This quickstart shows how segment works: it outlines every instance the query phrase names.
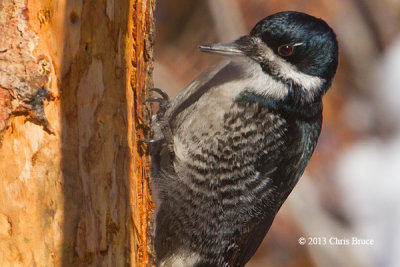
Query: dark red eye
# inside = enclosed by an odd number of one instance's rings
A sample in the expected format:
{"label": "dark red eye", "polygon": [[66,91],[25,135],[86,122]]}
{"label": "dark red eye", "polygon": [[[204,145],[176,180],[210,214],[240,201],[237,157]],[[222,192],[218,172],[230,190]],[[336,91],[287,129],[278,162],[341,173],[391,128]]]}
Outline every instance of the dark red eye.
{"label": "dark red eye", "polygon": [[283,46],[278,47],[278,52],[281,56],[285,56],[286,57],[292,55],[294,51],[294,46],[287,44],[285,45],[281,45]]}

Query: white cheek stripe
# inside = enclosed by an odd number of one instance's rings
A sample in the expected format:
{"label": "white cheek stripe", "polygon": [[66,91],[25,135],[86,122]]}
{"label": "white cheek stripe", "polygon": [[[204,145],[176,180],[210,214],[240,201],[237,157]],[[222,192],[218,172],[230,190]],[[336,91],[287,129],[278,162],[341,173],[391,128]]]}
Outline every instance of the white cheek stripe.
{"label": "white cheek stripe", "polygon": [[278,68],[279,75],[284,79],[293,80],[297,84],[303,87],[303,88],[311,93],[313,93],[319,90],[325,81],[325,80],[320,78],[316,76],[309,75],[301,72],[294,66],[285,60],[275,54],[271,48],[270,48],[263,42],[258,38],[253,38],[254,42],[256,42],[257,46],[261,47],[264,51],[263,55],[264,55],[265,59],[269,61],[274,63]]}
{"label": "white cheek stripe", "polygon": [[[288,94],[288,87],[283,83],[274,79],[268,74],[263,71],[259,63],[246,57],[239,57],[235,58],[232,58],[232,61],[238,62],[240,64],[245,64],[246,73],[246,77],[238,81],[233,82],[229,89],[233,94],[233,98],[236,98],[239,94],[243,92],[243,88],[247,88],[256,93],[264,96],[268,96],[272,97],[276,99],[284,99]],[[236,88],[239,90],[237,92],[233,92],[232,88]]]}

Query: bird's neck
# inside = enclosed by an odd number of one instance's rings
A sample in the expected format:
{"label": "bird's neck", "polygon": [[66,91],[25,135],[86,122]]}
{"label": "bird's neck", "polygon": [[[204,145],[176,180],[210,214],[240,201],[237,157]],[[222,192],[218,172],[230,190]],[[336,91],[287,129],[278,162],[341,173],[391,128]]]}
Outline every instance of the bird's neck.
{"label": "bird's neck", "polygon": [[310,103],[306,103],[303,101],[299,101],[298,98],[299,97],[296,93],[290,94],[284,99],[276,99],[271,97],[265,96],[252,92],[247,91],[242,93],[236,98],[236,102],[240,105],[246,103],[257,103],[261,106],[267,108],[271,111],[287,116],[294,118],[298,118],[303,120],[307,120],[312,119],[321,115],[322,111],[322,102],[321,97],[317,97]]}

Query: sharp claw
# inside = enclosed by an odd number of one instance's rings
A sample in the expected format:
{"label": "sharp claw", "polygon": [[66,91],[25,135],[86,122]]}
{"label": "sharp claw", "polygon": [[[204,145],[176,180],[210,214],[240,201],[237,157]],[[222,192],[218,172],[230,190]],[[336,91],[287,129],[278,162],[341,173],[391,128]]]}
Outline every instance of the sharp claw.
{"label": "sharp claw", "polygon": [[157,102],[162,103],[166,100],[165,99],[159,98],[148,98],[144,101],[147,102]]}
{"label": "sharp claw", "polygon": [[161,95],[164,100],[169,101],[169,97],[167,93],[161,89],[157,88],[153,88],[149,90],[152,91],[156,92]]}
{"label": "sharp claw", "polygon": [[138,139],[138,141],[145,143],[152,144],[150,143],[155,143],[160,141],[164,139],[162,138],[159,138],[155,139]]}

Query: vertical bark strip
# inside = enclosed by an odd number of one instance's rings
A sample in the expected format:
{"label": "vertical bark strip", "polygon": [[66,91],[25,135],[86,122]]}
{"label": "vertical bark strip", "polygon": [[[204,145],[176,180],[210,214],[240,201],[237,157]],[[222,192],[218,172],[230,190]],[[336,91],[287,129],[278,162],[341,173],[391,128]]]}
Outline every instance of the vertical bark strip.
{"label": "vertical bark strip", "polygon": [[131,195],[131,199],[133,206],[133,215],[140,215],[132,217],[134,226],[137,232],[131,240],[131,246],[133,247],[138,244],[137,256],[132,254],[132,263],[135,259],[137,266],[149,266],[152,262],[152,241],[148,238],[152,236],[150,217],[154,208],[153,202],[150,197],[149,184],[147,178],[149,175],[149,163],[148,158],[145,154],[146,146],[137,142],[139,138],[143,138],[148,135],[148,128],[144,122],[142,111],[145,95],[143,90],[135,90],[135,88],[151,88],[153,84],[150,74],[153,69],[153,55],[154,35],[155,31],[154,24],[154,0],[138,0],[133,6],[130,17],[133,21],[128,24],[133,26],[131,28],[131,38],[128,43],[132,50],[128,72],[129,83],[127,95],[134,94],[127,99],[132,99],[133,103],[128,105],[128,114],[134,114],[128,118],[128,129],[136,132],[136,134],[127,134],[132,137],[130,147],[132,147],[134,160],[131,164],[131,170],[132,184],[136,184]]}
{"label": "vertical bark strip", "polygon": [[0,134],[2,141],[0,149],[0,266],[146,266],[150,265],[148,231],[149,219],[153,205],[149,196],[148,173],[148,158],[144,155],[145,148],[136,141],[145,135],[147,128],[142,112],[145,89],[151,86],[154,0],[100,0],[92,1],[72,0],[2,0],[0,4],[0,36],[8,36],[0,39]]}

